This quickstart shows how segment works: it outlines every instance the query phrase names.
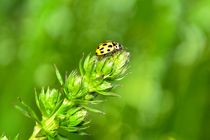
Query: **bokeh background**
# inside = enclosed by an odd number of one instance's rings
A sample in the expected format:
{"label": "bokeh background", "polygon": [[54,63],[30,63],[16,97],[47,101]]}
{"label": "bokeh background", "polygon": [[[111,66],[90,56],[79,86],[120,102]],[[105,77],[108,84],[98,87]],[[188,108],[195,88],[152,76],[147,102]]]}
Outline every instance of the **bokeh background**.
{"label": "bokeh background", "polygon": [[13,107],[17,101],[17,97],[21,97],[25,102],[29,104],[36,110],[34,98],[34,88],[39,89],[42,87],[54,87],[58,86],[54,71],[53,64],[57,65],[63,75],[68,72],[78,68],[78,64],[81,57],[90,53],[94,54],[96,46],[101,42],[108,40],[114,40],[119,42],[125,46],[131,53],[131,57],[129,75],[119,83],[122,85],[114,90],[123,97],[121,98],[110,98],[96,107],[108,113],[104,116],[90,113],[90,117],[92,121],[91,126],[88,130],[89,136],[80,136],[72,134],[71,139],[80,140],[193,140],[210,140],[210,37],[210,0],[83,0],[0,0],[0,134],[5,133],[12,138],[18,133],[23,140],[28,138],[33,130],[34,122],[24,116]]}

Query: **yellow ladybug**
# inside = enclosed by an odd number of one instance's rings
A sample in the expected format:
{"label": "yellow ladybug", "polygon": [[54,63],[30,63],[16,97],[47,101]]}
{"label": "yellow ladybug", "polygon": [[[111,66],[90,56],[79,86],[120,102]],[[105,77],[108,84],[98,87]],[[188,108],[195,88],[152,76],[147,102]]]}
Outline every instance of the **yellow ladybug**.
{"label": "yellow ladybug", "polygon": [[96,55],[99,56],[103,56],[107,54],[111,54],[122,49],[122,45],[116,42],[110,41],[105,42],[100,44],[99,45],[96,50]]}

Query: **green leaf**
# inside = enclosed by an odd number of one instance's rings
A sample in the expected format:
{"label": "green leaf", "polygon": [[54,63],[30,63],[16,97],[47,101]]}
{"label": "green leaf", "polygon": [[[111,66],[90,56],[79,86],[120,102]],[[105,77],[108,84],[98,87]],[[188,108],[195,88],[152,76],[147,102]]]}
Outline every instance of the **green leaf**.
{"label": "green leaf", "polygon": [[[84,127],[75,127],[71,126],[67,127],[65,126],[61,126],[58,130],[60,135],[64,136],[68,136],[70,132],[71,133],[78,133],[88,128],[89,128],[89,126],[84,126],[84,124],[82,126]],[[86,125],[88,123],[85,124]]]}
{"label": "green leaf", "polygon": [[90,59],[90,56],[88,56],[85,61],[84,64],[84,68],[86,77],[89,78],[91,75],[93,71],[93,69],[95,66],[95,64],[97,60],[96,56],[92,56]]}
{"label": "green leaf", "polygon": [[97,86],[96,89],[98,91],[100,91],[110,89],[112,88],[112,84],[110,82],[104,81],[104,82]]}
{"label": "green leaf", "polygon": [[78,132],[79,130],[79,128],[77,127],[70,127],[64,126],[60,126],[60,130],[61,129],[60,131],[65,131],[64,130],[71,133],[74,132]]}
{"label": "green leaf", "polygon": [[112,72],[114,63],[113,63],[112,59],[111,61],[107,61],[102,70],[105,77],[107,76]]}
{"label": "green leaf", "polygon": [[38,118],[36,114],[31,107],[26,104],[19,98],[18,99],[18,100],[20,104],[21,105],[15,105],[16,108],[20,111],[26,116],[32,119],[41,124],[41,123]]}
{"label": "green leaf", "polygon": [[96,72],[97,74],[101,74],[101,71],[106,61],[106,59],[101,59],[103,60],[97,61],[96,66]]}
{"label": "green leaf", "polygon": [[42,88],[41,92],[38,96],[37,92],[35,92],[35,98],[37,106],[38,107],[40,111],[43,116],[47,116],[47,111],[46,113],[45,107],[43,103],[40,99],[40,96],[43,96],[40,94],[45,94],[44,91],[45,93],[44,88]]}
{"label": "green leaf", "polygon": [[103,102],[103,100],[95,100],[91,101],[87,101],[91,104],[98,104]]}
{"label": "green leaf", "polygon": [[98,113],[104,115],[105,115],[105,112],[101,111],[97,109],[91,108],[87,106],[83,106],[84,108],[91,112]]}
{"label": "green leaf", "polygon": [[56,74],[56,76],[61,85],[63,85],[63,83],[64,83],[61,75],[59,71],[56,66],[55,64],[54,66]]}
{"label": "green leaf", "polygon": [[14,139],[14,140],[18,140],[19,138],[19,134],[17,134]]}
{"label": "green leaf", "polygon": [[66,113],[70,116],[74,114],[83,108],[80,107],[76,107],[69,109],[70,110]]}
{"label": "green leaf", "polygon": [[[78,134],[82,136],[85,136],[90,135],[88,133],[84,132],[78,132]],[[90,127],[85,127],[82,129],[86,129]],[[82,130],[81,128],[80,130]]]}
{"label": "green leaf", "polygon": [[51,112],[50,116],[52,116],[55,112],[56,114],[56,111],[60,108],[63,103],[64,99],[62,99],[58,102],[57,102],[56,106],[55,106],[53,111]]}
{"label": "green leaf", "polygon": [[72,88],[75,81],[76,75],[77,77],[77,72],[75,70],[71,72],[66,80],[66,84],[65,85],[66,87],[71,89]]}
{"label": "green leaf", "polygon": [[81,87],[80,88],[80,89],[75,97],[78,99],[83,98],[85,95],[86,97],[86,95],[88,92],[88,88],[85,87],[83,83]]}
{"label": "green leaf", "polygon": [[84,67],[85,72],[88,68],[89,63],[90,59],[90,54],[89,54],[84,61],[84,66],[83,64]]}
{"label": "green leaf", "polygon": [[83,109],[82,109],[78,111],[71,115],[70,115],[69,119],[69,123],[68,126],[76,126],[82,123],[83,121],[84,123],[84,121],[87,116],[87,111]]}
{"label": "green leaf", "polygon": [[102,95],[108,96],[121,97],[120,95],[115,93],[103,91],[95,91],[98,93]]}
{"label": "green leaf", "polygon": [[[45,112],[43,104],[40,102],[39,97],[39,96],[36,90],[35,91],[35,100],[38,108],[42,114],[42,115],[46,116],[47,113]],[[41,89],[43,90],[45,89]],[[43,92],[44,92],[45,91],[43,91]]]}
{"label": "green leaf", "polygon": [[83,77],[84,73],[83,64],[82,66],[84,59],[84,55],[83,55],[79,62],[79,67],[80,73]]}
{"label": "green leaf", "polygon": [[95,96],[91,94],[86,94],[88,95],[85,95],[84,99],[88,101],[92,100],[96,97]]}

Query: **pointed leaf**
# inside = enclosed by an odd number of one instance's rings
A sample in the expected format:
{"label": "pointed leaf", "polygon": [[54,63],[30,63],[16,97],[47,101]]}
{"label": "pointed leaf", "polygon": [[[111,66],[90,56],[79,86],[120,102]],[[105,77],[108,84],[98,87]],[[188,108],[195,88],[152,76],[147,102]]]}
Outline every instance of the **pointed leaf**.
{"label": "pointed leaf", "polygon": [[84,55],[83,55],[79,62],[79,67],[80,73],[83,77],[84,73],[83,64],[82,66],[84,59]]}
{"label": "pointed leaf", "polygon": [[101,111],[97,109],[92,108],[85,106],[83,106],[84,108],[91,112],[98,113],[104,115],[105,115],[105,112]]}
{"label": "pointed leaf", "polygon": [[19,133],[15,136],[14,140],[18,140],[19,138]]}
{"label": "pointed leaf", "polygon": [[95,91],[98,93],[102,95],[108,96],[121,97],[120,95],[115,93],[102,91]]}
{"label": "pointed leaf", "polygon": [[109,82],[104,81],[104,82],[99,85],[99,87],[98,85],[96,89],[100,91],[110,89],[112,88],[112,84]]}
{"label": "pointed leaf", "polygon": [[18,98],[20,105],[15,105],[15,107],[19,110],[26,116],[34,120],[39,123],[40,123],[40,122],[36,114],[31,107],[26,104],[19,98]]}
{"label": "pointed leaf", "polygon": [[88,67],[90,59],[90,55],[89,55],[85,58],[84,62],[83,67],[84,65],[84,70],[86,71]]}
{"label": "pointed leaf", "polygon": [[61,75],[59,71],[56,66],[57,65],[54,65],[56,74],[56,76],[60,84],[63,85],[63,83],[64,83]]}

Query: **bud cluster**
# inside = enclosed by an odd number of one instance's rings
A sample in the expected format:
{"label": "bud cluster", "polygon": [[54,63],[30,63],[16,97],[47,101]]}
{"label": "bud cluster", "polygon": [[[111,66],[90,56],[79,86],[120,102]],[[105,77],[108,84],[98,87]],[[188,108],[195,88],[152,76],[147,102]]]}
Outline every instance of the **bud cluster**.
{"label": "bud cluster", "polygon": [[62,136],[70,132],[76,132],[82,134],[84,134],[83,130],[87,128],[89,123],[88,118],[87,120],[88,111],[92,111],[98,113],[102,113],[101,111],[89,107],[90,104],[96,104],[101,102],[100,100],[96,100],[96,97],[100,95],[116,95],[111,92],[111,90],[114,86],[113,82],[122,79],[125,75],[128,69],[129,53],[123,49],[119,51],[107,56],[93,56],[89,55],[84,59],[80,60],[79,72],[75,71],[71,72],[64,81],[56,67],[56,74],[62,88],[60,90],[56,89],[49,89],[45,90],[43,88],[38,95],[36,91],[36,103],[41,113],[41,120],[31,108],[22,102],[21,101],[21,106],[16,107],[23,112],[27,116],[33,118],[36,122],[33,133],[30,139],[52,139],[58,136],[62,135]]}

